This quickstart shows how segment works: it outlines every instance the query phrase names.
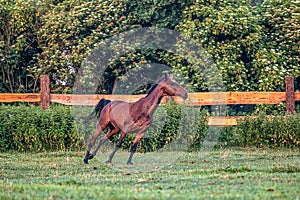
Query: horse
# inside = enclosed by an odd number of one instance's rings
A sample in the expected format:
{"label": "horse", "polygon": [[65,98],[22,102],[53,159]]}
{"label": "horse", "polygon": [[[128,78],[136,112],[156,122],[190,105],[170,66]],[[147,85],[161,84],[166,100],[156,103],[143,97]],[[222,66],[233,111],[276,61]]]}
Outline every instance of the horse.
{"label": "horse", "polygon": [[[100,115],[97,123],[96,128],[91,139],[89,140],[86,154],[83,163],[88,164],[88,160],[93,158],[103,143],[111,138],[114,134],[121,133],[114,149],[106,163],[111,163],[116,152],[121,146],[122,141],[127,133],[135,133],[136,135],[130,150],[130,154],[127,163],[129,165],[133,165],[132,160],[133,156],[136,151],[139,142],[144,137],[145,133],[152,123],[153,121],[153,115],[157,107],[160,103],[163,97],[168,96],[178,96],[184,99],[188,99],[188,94],[187,90],[174,81],[170,75],[165,75],[165,77],[152,86],[146,93],[146,96],[134,102],[126,102],[118,100],[111,101],[104,99],[100,100],[92,114]],[[91,154],[90,152],[98,137],[106,127],[108,130],[106,135],[101,138],[99,144]]]}

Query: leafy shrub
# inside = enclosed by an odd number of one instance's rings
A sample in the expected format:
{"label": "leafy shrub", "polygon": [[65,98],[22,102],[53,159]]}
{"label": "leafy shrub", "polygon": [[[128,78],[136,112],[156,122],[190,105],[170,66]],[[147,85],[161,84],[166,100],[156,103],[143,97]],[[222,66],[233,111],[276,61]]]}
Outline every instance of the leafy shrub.
{"label": "leafy shrub", "polygon": [[31,151],[61,150],[74,149],[82,148],[82,141],[75,129],[73,118],[73,116],[69,107],[61,106],[53,106],[49,109],[44,111],[35,106],[27,106],[23,105],[17,106],[2,106],[0,108],[0,150],[3,151],[8,150]]}
{"label": "leafy shrub", "polygon": [[225,128],[221,137],[220,140],[221,141],[228,145],[239,146],[256,146],[261,147],[265,146],[270,147],[300,147],[300,114],[293,115],[281,116],[266,116],[261,114],[257,117],[247,117],[239,121],[237,126]]}
{"label": "leafy shrub", "polygon": [[[25,151],[71,150],[74,149],[83,149],[83,142],[89,140],[95,129],[96,118],[93,123],[85,124],[83,116],[88,116],[91,110],[91,107],[73,107],[57,105],[52,105],[50,109],[41,111],[40,107],[29,105],[10,106],[0,105],[0,151],[12,150]],[[138,151],[143,152],[154,151],[165,147],[172,142],[181,145],[173,147],[177,149],[183,147],[196,146],[200,145],[207,127],[206,122],[206,118],[200,108],[182,107],[174,103],[168,103],[164,106],[159,106],[155,115],[153,124],[142,141],[139,146]],[[124,139],[122,145],[123,149],[130,149],[135,135],[129,133]],[[118,134],[111,139],[115,144],[119,136]]]}
{"label": "leafy shrub", "polygon": [[[232,146],[300,147],[300,114],[292,115],[267,117],[261,114],[257,117],[246,117],[238,122],[238,126],[221,128],[213,127],[208,128],[207,123],[207,113],[200,107],[195,107],[181,106],[175,103],[169,102],[163,106],[159,106],[155,114],[153,123],[138,147],[138,152],[144,152],[155,151],[160,149],[175,150],[199,150],[202,146],[204,139],[208,140],[213,137],[218,136],[219,145]],[[89,140],[95,129],[96,118],[94,123],[84,124],[84,117],[90,113],[92,107],[73,107],[57,105],[52,105],[50,109],[43,111],[39,107],[22,105],[18,106],[8,106],[0,105],[0,151],[18,150],[19,151],[40,151],[84,149],[84,142]],[[122,148],[129,150],[135,135],[130,133],[123,139]],[[118,133],[111,140],[115,144],[119,137]]]}

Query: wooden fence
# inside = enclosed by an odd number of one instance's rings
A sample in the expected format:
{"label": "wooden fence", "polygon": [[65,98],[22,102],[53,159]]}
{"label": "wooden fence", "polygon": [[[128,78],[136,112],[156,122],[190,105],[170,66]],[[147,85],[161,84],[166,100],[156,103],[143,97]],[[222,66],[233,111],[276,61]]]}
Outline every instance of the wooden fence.
{"label": "wooden fence", "polygon": [[[290,77],[286,77],[286,92],[211,92],[189,93],[189,97],[184,103],[190,106],[219,105],[249,104],[278,104],[286,101],[286,107],[287,113],[294,113],[295,107],[295,101],[300,101],[300,92],[294,92],[294,78],[289,76]],[[87,105],[94,106],[102,98],[106,98],[112,100],[122,100],[130,102],[133,102],[143,97],[145,95],[103,95],[99,94],[91,95],[63,94],[51,94],[49,85],[49,75],[41,75],[41,93],[26,93],[22,94],[8,93],[0,93],[0,102],[39,102],[43,110],[49,108],[51,102],[67,105]],[[236,125],[238,117],[211,117],[208,124],[212,126],[229,126]],[[183,99],[175,97],[173,100],[179,103],[183,103]],[[164,97],[163,101],[167,101],[169,99]]]}

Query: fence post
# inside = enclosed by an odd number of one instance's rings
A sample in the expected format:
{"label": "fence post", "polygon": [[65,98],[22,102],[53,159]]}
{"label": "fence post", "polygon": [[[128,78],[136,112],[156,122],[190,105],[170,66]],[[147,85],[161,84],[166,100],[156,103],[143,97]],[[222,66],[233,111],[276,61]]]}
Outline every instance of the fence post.
{"label": "fence post", "polygon": [[41,101],[40,103],[42,110],[48,109],[50,106],[50,80],[49,75],[41,75],[40,78],[40,97]]}
{"label": "fence post", "polygon": [[294,77],[292,76],[287,76],[285,77],[286,87],[286,110],[287,114],[293,114],[295,109],[295,99],[294,82]]}

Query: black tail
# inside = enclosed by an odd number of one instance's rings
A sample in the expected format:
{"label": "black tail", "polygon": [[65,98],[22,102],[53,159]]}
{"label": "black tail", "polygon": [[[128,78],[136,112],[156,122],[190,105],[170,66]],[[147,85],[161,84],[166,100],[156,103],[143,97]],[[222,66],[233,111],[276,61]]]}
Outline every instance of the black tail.
{"label": "black tail", "polygon": [[101,99],[96,106],[92,113],[85,119],[84,123],[87,123],[96,116],[98,119],[102,110],[107,104],[111,102],[110,100],[105,99]]}

